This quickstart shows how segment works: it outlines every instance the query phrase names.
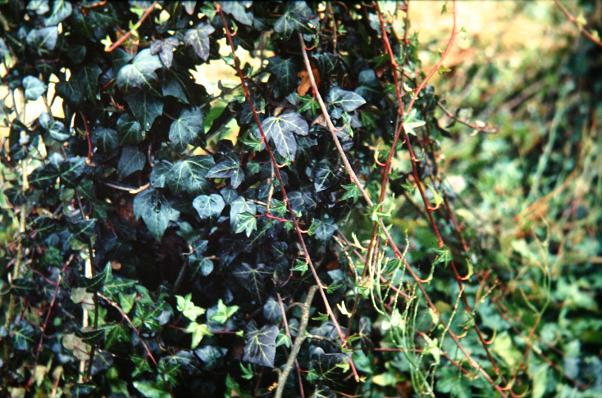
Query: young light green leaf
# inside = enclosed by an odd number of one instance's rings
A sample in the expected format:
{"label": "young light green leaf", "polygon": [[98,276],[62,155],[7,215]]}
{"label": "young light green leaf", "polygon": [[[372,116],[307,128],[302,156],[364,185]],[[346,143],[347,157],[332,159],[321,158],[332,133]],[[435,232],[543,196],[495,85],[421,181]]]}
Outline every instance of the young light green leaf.
{"label": "young light green leaf", "polygon": [[224,304],[222,299],[219,299],[216,310],[211,316],[209,320],[211,322],[222,324],[226,323],[228,319],[234,315],[238,311],[239,307],[235,305],[231,306],[227,306]]}
{"label": "young light green leaf", "polygon": [[185,331],[192,334],[192,338],[191,347],[193,349],[197,347],[205,336],[213,335],[206,324],[200,324],[196,322],[192,322],[186,327]]}
{"label": "young light green leaf", "polygon": [[204,309],[195,305],[192,301],[192,297],[190,293],[185,296],[176,295],[176,299],[177,309],[187,318],[191,321],[196,321],[197,317],[205,313]]}

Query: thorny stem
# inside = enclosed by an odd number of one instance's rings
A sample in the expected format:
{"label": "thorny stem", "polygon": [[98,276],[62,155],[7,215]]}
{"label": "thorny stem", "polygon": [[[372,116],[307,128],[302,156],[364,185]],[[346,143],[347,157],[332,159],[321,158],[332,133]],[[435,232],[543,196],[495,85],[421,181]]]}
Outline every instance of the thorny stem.
{"label": "thorny stem", "polygon": [[[325,120],[345,169],[350,179],[357,187],[369,207],[373,207],[374,203],[369,194],[360,182],[351,165],[344,151],[336,134],[337,129],[332,122],[325,104],[320,94],[311,69],[311,65],[307,53],[302,35],[298,34],[302,54],[311,85],[315,93],[317,102],[320,106],[322,114]],[[377,217],[378,223],[389,245],[397,258],[402,260],[408,272],[417,285],[430,309],[434,314],[438,314],[439,312],[427,292],[422,281],[414,269],[405,258],[387,229],[380,217]],[[502,397],[507,397],[505,390],[493,381],[491,377],[472,357],[468,351],[462,345],[458,336],[450,330],[448,334],[466,358],[472,367],[476,369],[489,384],[499,392]],[[442,320],[438,316],[438,322],[443,324]]]}
{"label": "thorny stem", "polygon": [[[246,81],[245,75],[240,66],[240,61],[235,52],[236,48],[225,16],[219,3],[215,3],[215,8],[222,20],[227,40],[230,46],[236,70],[241,82],[245,98],[251,110],[255,122],[269,156],[271,162],[274,167],[275,175],[278,180],[283,199],[291,216],[291,220],[300,245],[309,268],[316,283],[324,304],[326,310],[332,322],[343,345],[346,345],[346,336],[341,327],[330,305],[323,285],[312,261],[296,216],[289,202],[283,179],[274,154],[267,139],[257,112]],[[352,359],[350,358],[349,363],[354,376],[355,380],[359,382],[359,376]],[[313,81],[313,75],[310,67],[309,74]]]}

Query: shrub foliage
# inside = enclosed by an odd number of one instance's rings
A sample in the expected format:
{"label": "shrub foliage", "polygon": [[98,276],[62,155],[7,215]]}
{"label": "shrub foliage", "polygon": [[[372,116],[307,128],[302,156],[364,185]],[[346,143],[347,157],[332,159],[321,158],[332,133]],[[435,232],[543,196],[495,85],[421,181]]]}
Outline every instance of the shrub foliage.
{"label": "shrub foliage", "polygon": [[[392,25],[394,16],[404,16],[404,3],[208,2],[131,2],[32,0],[2,4],[3,37],[0,41],[5,81],[15,105],[6,115],[11,130],[2,148],[1,215],[6,243],[0,250],[2,323],[0,327],[2,392],[14,396],[229,396],[358,396],[412,395],[491,396],[534,391],[542,397],[554,384],[534,381],[545,362],[523,360],[541,349],[528,339],[514,339],[508,312],[521,308],[519,329],[537,329],[550,295],[533,289],[525,303],[504,312],[498,301],[513,293],[511,266],[481,248],[476,230],[465,227],[453,209],[458,200],[438,164],[441,142],[450,132],[434,117],[440,99],[427,83],[433,73],[421,74],[417,38]],[[205,87],[199,81],[217,82],[210,65],[222,65],[241,79],[238,85]],[[587,373],[569,376],[557,368],[551,375],[574,387],[587,382]],[[31,120],[14,98],[20,97],[45,109]],[[531,276],[544,289],[551,280],[545,265]],[[517,253],[527,256],[530,250],[517,246]]]}

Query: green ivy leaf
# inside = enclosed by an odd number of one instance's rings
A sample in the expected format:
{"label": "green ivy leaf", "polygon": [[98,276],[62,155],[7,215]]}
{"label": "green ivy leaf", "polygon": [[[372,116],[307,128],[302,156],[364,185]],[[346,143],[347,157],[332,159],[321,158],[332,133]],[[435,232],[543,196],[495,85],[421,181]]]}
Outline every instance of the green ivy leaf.
{"label": "green ivy leaf", "polygon": [[72,6],[69,1],[61,0],[55,0],[53,3],[52,13],[49,17],[45,18],[44,23],[45,26],[52,26],[57,25],[64,20],[69,17],[72,13]]}
{"label": "green ivy leaf", "polygon": [[211,322],[216,323],[221,325],[226,323],[228,319],[234,315],[238,311],[239,307],[235,305],[231,306],[227,306],[224,304],[222,299],[219,299],[216,310],[211,316],[209,320]]}
{"label": "green ivy leaf", "polygon": [[274,83],[272,87],[277,98],[280,98],[287,95],[293,91],[297,85],[298,80],[297,71],[295,64],[291,58],[285,59],[276,56],[269,59],[268,69],[273,77]]}
{"label": "green ivy leaf", "polygon": [[313,11],[308,7],[305,1],[296,1],[290,3],[286,11],[274,24],[274,31],[281,34],[287,40],[293,33],[298,32],[306,33],[311,31],[309,24],[314,17]]}
{"label": "green ivy leaf", "polygon": [[293,112],[289,112],[277,117],[269,117],[263,121],[262,126],[267,138],[272,140],[276,147],[277,152],[286,159],[293,160],[297,149],[297,143],[294,134],[306,136],[308,133],[308,123],[297,113]]}
{"label": "green ivy leaf", "polygon": [[93,130],[92,135],[93,142],[95,146],[99,148],[103,152],[108,153],[112,151],[117,148],[118,143],[117,132],[113,129],[100,127]]}
{"label": "green ivy leaf", "polygon": [[231,184],[233,188],[237,188],[241,184],[244,179],[244,173],[240,166],[238,159],[228,157],[214,166],[210,169],[206,176],[208,178],[229,178]]}
{"label": "green ivy leaf", "polygon": [[212,26],[206,23],[200,23],[196,28],[187,30],[184,39],[185,44],[192,47],[196,55],[204,61],[208,60],[210,49],[210,44],[209,37],[215,30]]}
{"label": "green ivy leaf", "polygon": [[274,367],[274,361],[276,349],[276,339],[278,335],[279,328],[274,325],[268,325],[264,326],[260,329],[257,329],[255,322],[251,322],[246,333],[246,343],[244,349],[243,360],[258,365],[268,367]]}
{"label": "green ivy leaf", "polygon": [[193,206],[201,219],[206,219],[212,217],[216,217],[220,215],[226,204],[220,194],[212,194],[210,195],[201,195],[196,197],[193,202]]}
{"label": "green ivy leaf", "polygon": [[186,145],[195,140],[199,133],[203,132],[203,117],[200,108],[190,108],[182,111],[179,117],[172,122],[169,132],[169,138],[175,145]]}
{"label": "green ivy leaf", "polygon": [[146,131],[150,130],[156,118],[163,114],[163,101],[156,97],[146,92],[137,92],[126,97],[126,100],[132,113]]}
{"label": "green ivy leaf", "polygon": [[124,66],[118,71],[116,81],[119,87],[127,90],[133,87],[138,88],[146,86],[147,87],[151,87],[151,82],[157,79],[156,70],[163,66],[159,57],[159,56],[152,54],[150,49],[144,49],[138,53],[131,63]]}
{"label": "green ivy leaf", "polygon": [[415,129],[422,126],[426,124],[423,120],[418,120],[418,112],[414,107],[409,113],[405,115],[403,123],[403,127],[405,131],[409,134],[416,135]]}
{"label": "green ivy leaf", "polygon": [[136,219],[142,219],[153,236],[156,240],[160,240],[168,226],[170,221],[177,221],[180,213],[174,209],[160,192],[154,189],[148,189],[138,194],[134,199],[133,208]]}
{"label": "green ivy leaf", "polygon": [[204,309],[195,305],[192,301],[192,294],[187,294],[186,296],[182,296],[176,295],[176,299],[177,309],[182,312],[185,317],[194,322],[199,316],[205,313]]}
{"label": "green ivy leaf", "polygon": [[197,347],[205,336],[213,335],[206,324],[200,324],[196,322],[192,322],[186,327],[185,331],[192,334],[192,338],[191,347],[193,349]]}
{"label": "green ivy leaf", "polygon": [[39,50],[45,49],[51,51],[55,49],[57,43],[58,35],[58,30],[57,26],[48,27],[39,29],[32,29],[27,35],[26,40],[27,44],[37,49],[39,54],[41,51]]}
{"label": "green ivy leaf", "polygon": [[257,221],[255,214],[247,212],[243,212],[238,215],[238,221],[235,228],[235,233],[245,232],[246,237],[250,237],[251,233],[256,229]]}
{"label": "green ivy leaf", "polygon": [[237,230],[242,223],[243,217],[240,216],[244,213],[251,214],[255,219],[256,210],[256,206],[253,202],[245,200],[243,197],[239,197],[230,204],[230,221],[231,227]]}
{"label": "green ivy leaf", "polygon": [[342,108],[345,112],[350,112],[355,110],[366,103],[365,99],[358,94],[352,91],[344,90],[338,87],[332,87],[327,96],[327,101],[329,105],[338,107]]}
{"label": "green ivy leaf", "polygon": [[338,227],[330,219],[326,218],[324,220],[314,219],[311,224],[309,229],[309,233],[315,235],[317,239],[325,241],[330,239]]}
{"label": "green ivy leaf", "polygon": [[146,133],[138,121],[134,119],[128,114],[124,112],[119,118],[116,125],[117,131],[119,134],[119,143],[122,145],[133,145],[137,144],[141,142],[145,139]]}
{"label": "green ivy leaf", "polygon": [[139,381],[137,380],[133,382],[134,387],[146,398],[169,398],[173,395],[167,391],[162,388],[157,382],[151,381]]}
{"label": "green ivy leaf", "polygon": [[205,178],[208,172],[214,164],[214,159],[210,156],[196,156],[174,162],[171,166],[166,174],[166,182],[168,187],[175,193],[185,192],[188,193],[196,193],[201,192],[209,188],[208,182]]}
{"label": "green ivy leaf", "polygon": [[144,154],[135,147],[123,147],[120,158],[118,164],[118,170],[122,179],[134,173],[135,172],[143,169],[146,162],[146,158]]}
{"label": "green ivy leaf", "polygon": [[26,99],[31,100],[37,100],[41,96],[45,94],[47,88],[46,84],[36,77],[32,76],[26,76],[23,80],[22,84],[25,91],[25,95]]}
{"label": "green ivy leaf", "polygon": [[252,26],[253,22],[253,13],[245,11],[252,3],[251,1],[224,1],[220,3],[223,11],[231,15],[239,22],[244,25]]}

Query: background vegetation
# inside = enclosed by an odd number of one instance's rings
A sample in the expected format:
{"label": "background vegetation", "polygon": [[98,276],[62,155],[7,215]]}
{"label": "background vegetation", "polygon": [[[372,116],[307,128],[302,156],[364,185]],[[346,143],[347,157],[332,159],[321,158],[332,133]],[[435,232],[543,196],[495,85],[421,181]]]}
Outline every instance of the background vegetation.
{"label": "background vegetation", "polygon": [[3,112],[0,139],[0,394],[13,397],[80,396],[200,397],[293,396],[313,397],[472,396],[596,397],[602,394],[601,242],[602,148],[599,125],[602,112],[601,2],[406,2],[316,3],[74,2],[12,0],[0,7]]}

